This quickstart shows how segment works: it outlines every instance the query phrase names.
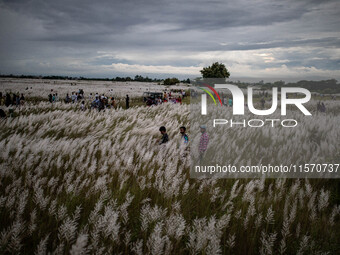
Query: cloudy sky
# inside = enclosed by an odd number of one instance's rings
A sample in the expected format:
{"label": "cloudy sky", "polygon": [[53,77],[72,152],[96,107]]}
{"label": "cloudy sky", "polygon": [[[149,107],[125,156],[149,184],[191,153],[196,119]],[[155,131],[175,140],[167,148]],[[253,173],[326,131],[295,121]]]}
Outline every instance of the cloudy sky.
{"label": "cloudy sky", "polygon": [[340,5],[338,0],[323,1],[309,0],[251,0],[211,1],[193,0],[180,1],[146,0],[104,1],[82,0],[77,1],[63,0],[0,0],[0,73],[84,76],[89,77],[97,77],[134,76],[138,74],[164,78],[174,76],[181,78],[198,77],[202,68],[216,61],[223,62],[230,72],[232,79],[245,78],[270,80],[277,79],[287,80],[340,78]]}

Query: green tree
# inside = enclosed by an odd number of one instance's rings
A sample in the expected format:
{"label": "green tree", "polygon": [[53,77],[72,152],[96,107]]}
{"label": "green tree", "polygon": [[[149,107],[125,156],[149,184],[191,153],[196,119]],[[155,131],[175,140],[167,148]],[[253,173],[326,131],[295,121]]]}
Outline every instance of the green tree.
{"label": "green tree", "polygon": [[205,78],[229,78],[230,74],[224,64],[217,62],[216,62],[211,65],[212,66],[205,67],[200,71],[204,79]]}
{"label": "green tree", "polygon": [[164,80],[164,85],[176,85],[174,84],[181,82],[176,78],[168,78]]}

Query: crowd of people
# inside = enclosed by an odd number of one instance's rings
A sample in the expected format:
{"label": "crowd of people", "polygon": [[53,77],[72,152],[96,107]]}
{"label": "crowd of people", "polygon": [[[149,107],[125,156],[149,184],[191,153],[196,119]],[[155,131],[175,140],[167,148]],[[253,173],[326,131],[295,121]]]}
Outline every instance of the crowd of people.
{"label": "crowd of people", "polygon": [[6,93],[6,95],[3,95],[1,91],[0,94],[0,105],[4,105],[8,107],[10,106],[14,106],[18,107],[24,104],[25,102],[25,98],[23,94],[21,94],[21,97],[19,93]]}
{"label": "crowd of people", "polygon": [[[179,90],[179,92],[176,90],[175,92],[172,90],[168,91],[170,92],[159,93],[155,93],[154,95],[150,96],[144,96],[144,102],[145,102],[147,106],[151,106],[160,105],[160,104],[169,102],[173,103],[177,103],[182,104],[182,100],[186,95],[185,91],[183,90]],[[174,93],[180,93],[179,94],[181,95],[176,95],[175,97]]]}
{"label": "crowd of people", "polygon": [[[4,96],[2,92],[0,92],[0,106],[2,106],[11,107],[10,109],[9,110],[9,116],[13,116],[13,113],[14,111],[12,107],[15,107],[19,107],[25,104],[25,98],[23,94],[20,95],[19,93],[9,93],[7,92]],[[2,109],[0,109],[0,118],[6,118],[7,116],[4,110]]]}
{"label": "crowd of people", "polygon": [[[90,108],[92,109],[96,109],[99,111],[103,110],[107,108],[116,108],[116,101],[114,97],[108,97],[103,94],[101,95],[95,94],[94,99],[92,94],[90,94],[89,99],[89,100],[91,103]],[[85,103],[84,99],[81,103],[81,109],[84,110],[85,110]],[[126,108],[129,108],[129,106],[127,103]],[[128,98],[128,95],[127,96]]]}
{"label": "crowd of people", "polygon": [[[111,96],[107,96],[104,94],[99,95],[98,93],[90,93],[86,97],[83,89],[79,89],[78,91],[73,91],[70,95],[68,92],[64,98],[60,98],[57,92],[52,89],[48,95],[47,100],[52,104],[59,102],[63,102],[67,104],[77,104],[81,110],[85,111],[87,109],[95,109],[99,111],[104,110],[108,108],[117,108],[118,104],[121,105],[122,101],[121,99],[117,101],[112,95],[112,88],[110,91]],[[182,104],[182,98],[186,96],[184,90],[175,91],[173,90],[168,90],[170,91],[160,92],[160,97],[154,99],[150,101],[144,97],[144,103],[149,106],[154,105],[158,105],[167,102],[179,103]],[[0,106],[4,106],[9,107],[9,116],[13,116],[14,112],[14,107],[19,107],[25,104],[25,97],[23,93],[16,93],[8,92],[4,94],[0,91]],[[125,101],[125,109],[130,109],[130,98],[127,94],[123,102]],[[1,118],[5,118],[7,117],[4,109],[1,109]],[[172,93],[180,93],[181,96],[174,97]],[[30,89],[27,86],[26,90]]]}
{"label": "crowd of people", "polygon": [[[70,96],[68,92],[64,100],[65,103],[80,103],[80,109],[84,110],[88,107],[91,109],[96,109],[99,111],[103,110],[107,108],[117,108],[117,102],[114,96],[109,97],[104,94],[99,95],[98,93],[92,94],[91,92],[87,98],[84,94],[84,92],[81,88],[78,92],[73,92]],[[158,105],[167,102],[178,103],[182,104],[182,98],[186,96],[184,90],[181,90],[181,96],[173,96],[171,91],[169,92],[164,92],[164,96],[160,93],[162,96],[153,98],[149,97],[144,97],[144,102],[147,106]],[[59,101],[58,93],[52,93],[53,91],[52,89],[48,97],[49,102],[53,103]],[[125,107],[126,109],[130,108],[130,99],[129,95],[126,95],[125,100]],[[86,102],[91,102],[87,105]]]}
{"label": "crowd of people", "polygon": [[[85,90],[79,89],[78,92],[72,92],[71,95],[67,92],[66,96],[63,101],[67,104],[70,103],[75,104],[79,104],[80,102],[80,109],[84,111],[88,108],[91,109],[95,109],[99,111],[109,108],[116,108],[117,104],[115,98],[111,96],[112,97],[109,97],[104,94],[99,95],[98,93],[92,94],[94,93],[90,93],[86,98],[84,91]],[[52,93],[53,91],[52,89],[51,92],[48,96],[48,99],[50,103],[54,103],[59,101],[58,93]],[[126,95],[126,100],[125,98],[126,104],[126,110],[127,108],[128,110],[129,106],[130,99],[128,95]],[[90,102],[87,105],[86,102]]]}

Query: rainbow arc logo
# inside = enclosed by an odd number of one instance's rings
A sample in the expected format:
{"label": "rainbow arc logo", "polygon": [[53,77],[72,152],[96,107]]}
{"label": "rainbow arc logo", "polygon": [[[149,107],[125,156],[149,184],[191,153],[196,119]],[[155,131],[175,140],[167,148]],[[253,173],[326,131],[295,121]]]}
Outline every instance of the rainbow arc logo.
{"label": "rainbow arc logo", "polygon": [[217,103],[214,97],[210,91],[206,89],[207,88],[208,88],[216,95],[222,107],[222,104],[223,106],[222,101],[219,95],[215,89],[209,85],[208,84],[204,84],[202,85],[206,88],[199,87],[198,88],[202,90],[208,94],[213,100],[216,106],[217,104]]}

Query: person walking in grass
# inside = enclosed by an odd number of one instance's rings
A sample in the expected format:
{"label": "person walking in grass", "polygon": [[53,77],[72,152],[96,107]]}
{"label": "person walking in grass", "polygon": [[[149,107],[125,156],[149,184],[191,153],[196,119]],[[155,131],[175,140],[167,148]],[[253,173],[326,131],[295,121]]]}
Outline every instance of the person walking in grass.
{"label": "person walking in grass", "polygon": [[160,146],[162,144],[168,143],[167,142],[169,141],[168,134],[166,132],[166,128],[163,126],[161,126],[159,130],[162,135],[162,137],[159,141]]}
{"label": "person walking in grass", "polygon": [[111,100],[111,106],[114,108],[112,109],[116,109],[116,102],[114,97],[112,97]]}
{"label": "person walking in grass", "polygon": [[71,99],[72,103],[75,103],[76,101],[76,96],[74,92],[72,92]]}
{"label": "person walking in grass", "polygon": [[190,149],[188,145],[189,139],[187,134],[186,133],[186,128],[185,126],[181,126],[180,129],[181,138],[181,142],[179,144],[179,152],[181,160],[185,160],[187,157],[190,151]]}
{"label": "person walking in grass", "polygon": [[188,137],[188,135],[186,133],[186,127],[182,126],[181,128],[180,126],[180,133],[182,136],[182,138],[181,139],[183,144],[187,144],[189,140]]}
{"label": "person walking in grass", "polygon": [[68,92],[65,99],[65,103],[69,103],[71,99],[70,98]]}
{"label": "person walking in grass", "polygon": [[12,104],[12,100],[10,94],[8,93],[6,93],[5,105],[8,107],[9,106]]}
{"label": "person walking in grass", "polygon": [[16,105],[17,103],[17,96],[14,92],[12,96],[12,101],[13,103],[11,104]]}
{"label": "person walking in grass", "polygon": [[81,106],[80,107],[82,111],[85,111],[85,102],[84,99],[81,103]]}
{"label": "person walking in grass", "polygon": [[320,100],[317,104],[317,112],[319,112],[320,111],[321,113],[321,103]]}
{"label": "person walking in grass", "polygon": [[16,107],[20,106],[20,99],[19,92],[16,96]]}
{"label": "person walking in grass", "polygon": [[2,119],[6,118],[6,114],[3,109],[0,109],[0,118]]}
{"label": "person walking in grass", "polygon": [[233,105],[233,100],[234,99],[230,98],[228,100],[229,107],[232,107]]}
{"label": "person walking in grass", "polygon": [[25,99],[24,95],[23,94],[22,92],[20,99],[20,104],[23,105],[24,105]]}
{"label": "person walking in grass", "polygon": [[126,109],[130,108],[129,107],[129,103],[130,99],[128,95],[126,95]]}
{"label": "person walking in grass", "polygon": [[261,109],[264,109],[265,103],[265,99],[262,97],[260,101],[261,105]]}

